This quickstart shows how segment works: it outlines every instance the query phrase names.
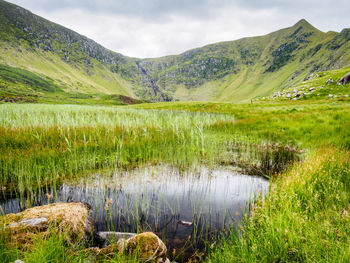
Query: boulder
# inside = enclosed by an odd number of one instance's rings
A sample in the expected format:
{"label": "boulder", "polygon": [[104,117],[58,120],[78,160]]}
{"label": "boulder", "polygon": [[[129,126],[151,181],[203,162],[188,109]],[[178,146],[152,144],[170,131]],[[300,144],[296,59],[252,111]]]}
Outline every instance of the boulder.
{"label": "boulder", "polygon": [[349,83],[350,83],[350,72],[348,73],[342,77],[341,78],[338,83],[338,85],[343,85]]}
{"label": "boulder", "polygon": [[167,253],[167,249],[165,245],[158,237],[158,236],[151,232],[145,232],[132,237],[125,241],[125,251],[130,254],[136,253],[138,256],[140,261],[164,262],[166,262],[167,258],[166,253]]}
{"label": "boulder", "polygon": [[166,262],[170,262],[166,255],[167,249],[164,243],[160,240],[158,236],[151,232],[147,232],[139,234],[119,232],[113,232],[98,232],[96,235],[97,238],[104,241],[105,246],[101,248],[97,247],[94,247],[86,249],[86,252],[93,256],[93,259],[98,261],[114,257],[117,253],[121,253],[132,254],[136,256],[138,262],[155,262],[159,263]]}
{"label": "boulder", "polygon": [[38,235],[45,236],[50,226],[54,226],[53,228],[56,232],[65,233],[68,242],[74,242],[74,240],[81,240],[86,241],[92,233],[93,228],[90,213],[90,206],[86,204],[77,202],[70,203],[55,203],[47,205],[30,208],[18,213],[5,215],[1,217],[2,227],[10,231],[12,240],[18,244],[17,240],[21,240],[20,244],[25,245],[30,244],[33,236]]}

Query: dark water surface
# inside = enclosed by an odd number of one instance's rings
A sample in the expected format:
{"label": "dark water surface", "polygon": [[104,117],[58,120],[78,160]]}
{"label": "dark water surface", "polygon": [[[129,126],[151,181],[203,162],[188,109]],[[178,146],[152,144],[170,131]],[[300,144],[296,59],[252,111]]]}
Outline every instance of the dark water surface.
{"label": "dark water surface", "polygon": [[[258,177],[241,174],[231,167],[220,167],[213,169],[202,167],[195,171],[191,170],[183,171],[167,166],[151,166],[132,170],[127,172],[99,173],[77,182],[61,184],[55,191],[49,190],[52,196],[51,202],[59,202],[80,201],[89,203],[92,207],[94,227],[98,231],[118,231],[133,232],[150,230],[158,234],[167,245],[170,257],[180,261],[186,260],[196,250],[200,251],[204,249],[205,243],[211,243],[219,233],[238,222],[249,207],[255,196],[260,195],[264,196],[268,192],[269,184],[268,180]],[[9,197],[0,201],[0,205],[5,213],[12,213],[22,211],[28,201],[14,197]],[[43,191],[31,200],[32,205],[48,204],[46,193]]]}

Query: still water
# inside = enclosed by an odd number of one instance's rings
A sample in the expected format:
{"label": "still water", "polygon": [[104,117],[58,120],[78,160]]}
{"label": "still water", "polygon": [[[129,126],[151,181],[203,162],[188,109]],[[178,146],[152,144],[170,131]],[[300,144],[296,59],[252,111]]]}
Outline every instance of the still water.
{"label": "still water", "polygon": [[[263,178],[245,175],[240,173],[232,167],[219,167],[212,169],[201,167],[197,169],[183,170],[168,166],[150,166],[127,171],[97,173],[79,181],[65,183],[54,189],[48,190],[52,197],[49,202],[61,202],[78,201],[85,202],[91,205],[94,225],[96,231],[114,231],[123,232],[152,231],[159,235],[167,245],[170,257],[179,261],[187,260],[194,251],[203,251],[205,244],[210,244],[224,230],[229,230],[232,225],[240,221],[243,215],[248,211],[250,203],[258,196],[263,197],[267,194],[269,187],[269,181]],[[11,213],[18,212],[24,209],[28,201],[15,197],[9,197],[0,201],[1,206],[5,213]],[[34,205],[47,204],[48,200],[45,191],[41,192],[30,201]]]}

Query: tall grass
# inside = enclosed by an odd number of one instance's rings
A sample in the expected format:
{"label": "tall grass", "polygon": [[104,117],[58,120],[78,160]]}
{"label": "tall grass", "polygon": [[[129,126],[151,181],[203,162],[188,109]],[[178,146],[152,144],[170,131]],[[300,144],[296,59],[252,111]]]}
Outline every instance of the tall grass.
{"label": "tall grass", "polygon": [[229,240],[224,240],[210,255],[206,262],[350,262],[350,253],[349,249],[350,237],[349,225],[350,221],[349,213],[350,191],[350,153],[329,148],[319,150],[305,162],[295,166],[287,173],[275,181],[269,195],[264,202],[254,206],[250,216],[246,218],[241,231],[237,234],[233,234]]}
{"label": "tall grass", "polygon": [[102,107],[62,106],[54,105],[0,105],[0,176],[2,187],[12,188],[22,192],[32,190],[46,184],[54,184],[67,177],[73,177],[85,170],[107,167],[130,167],[144,163],[151,163],[166,162],[180,166],[188,166],[195,163],[200,163],[206,155],[207,160],[213,160],[216,145],[206,141],[206,135],[203,131],[205,126],[218,122],[233,122],[233,116],[217,114],[140,110]]}

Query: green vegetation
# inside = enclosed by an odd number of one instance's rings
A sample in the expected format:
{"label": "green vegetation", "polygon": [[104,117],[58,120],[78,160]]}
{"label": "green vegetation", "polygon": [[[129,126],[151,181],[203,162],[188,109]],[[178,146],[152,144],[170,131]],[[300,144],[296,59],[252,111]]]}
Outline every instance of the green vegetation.
{"label": "green vegetation", "polygon": [[1,147],[0,167],[1,183],[6,187],[22,193],[27,190],[34,190],[43,185],[55,185],[63,179],[74,176],[89,169],[108,167],[130,167],[146,163],[166,162],[180,166],[187,166],[192,163],[200,163],[203,156],[210,162],[214,155],[215,144],[209,145],[204,130],[217,122],[228,123],[233,122],[233,117],[227,115],[203,113],[185,113],[166,111],[150,111],[118,108],[46,105],[0,105],[1,117],[0,143]]}
{"label": "green vegetation", "polygon": [[141,103],[142,101],[126,96],[117,94],[109,95],[104,93],[100,94],[89,94],[70,91],[66,92],[60,88],[60,84],[45,75],[31,72],[20,68],[16,68],[0,64],[0,102],[13,102],[50,103],[62,103],[100,105],[120,105]]}
{"label": "green vegetation", "polygon": [[[339,78],[349,72],[350,28],[339,32],[321,32],[304,20],[291,27],[267,35],[214,44],[191,50],[179,55],[152,59],[129,58],[106,49],[89,39],[4,1],[0,0],[0,195],[4,198],[10,196],[29,197],[28,206],[38,193],[54,188],[67,180],[84,178],[89,173],[103,169],[130,169],[143,165],[168,164],[182,169],[200,166],[232,165],[241,167],[245,172],[270,177],[271,191],[264,201],[258,199],[237,230],[232,226],[232,233],[210,250],[206,261],[214,262],[349,262],[350,154],[350,84],[336,85]],[[10,241],[11,234],[0,228],[0,258],[7,263],[19,258],[27,262],[83,262],[90,257],[83,244],[70,245],[56,233],[32,241],[34,246],[24,251]],[[179,102],[146,104],[142,100],[153,101],[166,100],[170,98],[181,100],[212,100],[217,102]],[[120,262],[128,260],[122,255],[105,261]],[[250,104],[234,104],[230,102],[247,102],[253,99]],[[86,104],[91,106],[79,106],[70,104]],[[333,82],[325,84],[331,76]],[[7,102],[19,102],[24,104],[11,104]],[[121,107],[116,105],[135,104]]]}
{"label": "green vegetation", "polygon": [[338,85],[339,80],[345,75],[350,72],[350,66],[336,70],[319,72],[311,74],[306,80],[299,83],[288,88],[286,88],[279,92],[276,92],[270,96],[262,99],[265,100],[305,100],[320,100],[327,99],[331,101],[338,100],[349,100],[350,92],[350,83]]}
{"label": "green vegetation", "polygon": [[273,182],[269,195],[264,201],[253,206],[250,217],[245,220],[238,235],[233,234],[229,240],[225,240],[207,257],[207,262],[349,262],[350,258],[349,246],[350,238],[350,232],[348,227],[350,222],[349,212],[350,188],[350,158],[349,151],[341,151],[330,148],[324,148],[318,150],[304,162],[297,165],[292,169]]}
{"label": "green vegetation", "polygon": [[[246,164],[260,160],[256,154],[263,145],[277,145],[305,151],[304,160],[278,175],[271,177],[272,185],[271,191],[264,203],[258,202],[251,217],[243,222],[244,233],[223,241],[211,252],[207,260],[213,262],[220,261],[225,262],[235,260],[242,262],[263,261],[322,261],[345,262],[350,258],[347,246],[349,239],[348,226],[349,182],[350,116],[349,104],[341,99],[330,103],[325,100],[311,102],[275,102],[251,104],[209,103],[170,103],[142,104],[125,107],[104,107],[24,104],[20,105],[0,105],[0,124],[1,176],[2,188],[17,194],[35,192],[43,186],[54,186],[67,179],[82,177],[92,170],[107,168],[128,168],[146,164],[166,163],[181,167],[195,166],[201,164],[234,163],[237,153],[237,147],[242,147],[239,153],[246,151]],[[55,258],[68,262],[68,256],[61,257],[62,253],[54,247],[61,244],[59,239],[52,238],[40,241],[40,255],[46,256],[46,249],[54,249]],[[39,257],[38,250],[23,253],[18,250],[9,250],[4,232],[1,253],[12,251],[9,257]],[[64,253],[72,253],[71,247],[64,245]]]}

